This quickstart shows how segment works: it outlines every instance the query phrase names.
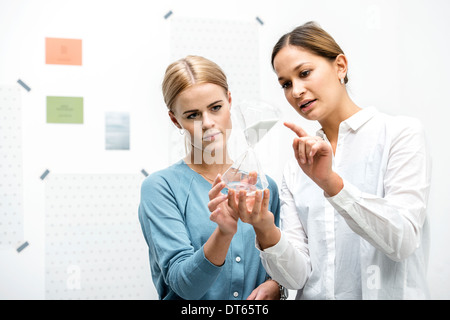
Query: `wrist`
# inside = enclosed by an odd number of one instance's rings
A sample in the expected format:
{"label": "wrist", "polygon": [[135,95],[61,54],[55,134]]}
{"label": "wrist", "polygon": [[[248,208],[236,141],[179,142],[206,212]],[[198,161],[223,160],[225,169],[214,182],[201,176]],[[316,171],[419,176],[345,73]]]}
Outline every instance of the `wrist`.
{"label": "wrist", "polygon": [[237,231],[238,230],[234,230],[222,229],[218,226],[216,232],[217,230],[217,235],[221,237],[223,241],[224,240],[231,240],[234,236]]}
{"label": "wrist", "polygon": [[273,246],[277,244],[280,240],[281,236],[280,230],[277,228],[275,224],[273,224],[268,228],[262,229],[254,228],[257,240],[261,249],[263,250]]}
{"label": "wrist", "polygon": [[343,180],[338,174],[333,171],[330,175],[329,178],[323,181],[317,182],[318,186],[330,197],[337,195],[343,188],[344,185]]}
{"label": "wrist", "polygon": [[258,221],[258,223],[254,223],[252,224],[256,234],[264,235],[274,231],[272,230],[277,229],[277,228],[274,222],[274,217],[272,213],[268,211],[267,210],[267,215]]}
{"label": "wrist", "polygon": [[278,281],[273,280],[269,275],[266,278],[266,282],[268,281],[272,281],[277,287],[278,291],[277,295],[276,300],[287,300],[288,296],[288,290],[277,282]]}

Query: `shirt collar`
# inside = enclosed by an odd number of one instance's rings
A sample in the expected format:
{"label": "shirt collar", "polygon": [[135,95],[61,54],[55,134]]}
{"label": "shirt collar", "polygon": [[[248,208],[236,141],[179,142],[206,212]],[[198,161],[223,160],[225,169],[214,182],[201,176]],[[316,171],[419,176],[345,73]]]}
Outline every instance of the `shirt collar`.
{"label": "shirt collar", "polygon": [[349,118],[344,121],[353,131],[357,131],[360,127],[372,118],[377,112],[376,108],[372,107],[369,107],[362,109],[358,112]]}
{"label": "shirt collar", "polygon": [[[378,112],[376,108],[374,107],[368,107],[362,109],[358,112],[353,115],[349,118],[345,120],[341,123],[340,128],[344,126],[353,130],[354,131],[356,131],[363,125],[368,121]],[[317,131],[316,135],[323,137],[325,134],[322,128]]]}

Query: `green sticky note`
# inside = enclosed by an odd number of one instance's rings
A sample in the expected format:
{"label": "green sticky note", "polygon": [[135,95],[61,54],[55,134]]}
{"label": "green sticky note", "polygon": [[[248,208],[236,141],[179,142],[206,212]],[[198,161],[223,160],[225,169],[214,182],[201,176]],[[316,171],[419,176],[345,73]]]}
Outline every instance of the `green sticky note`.
{"label": "green sticky note", "polygon": [[69,97],[51,96],[47,96],[47,123],[66,123],[83,124],[83,97]]}

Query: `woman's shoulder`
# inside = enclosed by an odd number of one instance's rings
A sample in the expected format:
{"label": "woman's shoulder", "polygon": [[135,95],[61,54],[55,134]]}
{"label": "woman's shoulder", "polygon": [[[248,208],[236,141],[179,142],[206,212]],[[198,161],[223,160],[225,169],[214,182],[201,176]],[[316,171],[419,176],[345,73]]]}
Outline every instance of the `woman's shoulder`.
{"label": "woman's shoulder", "polygon": [[408,129],[416,131],[423,131],[423,125],[421,120],[415,117],[406,115],[398,115],[390,114],[383,112],[377,112],[374,118],[380,122],[384,123],[386,127],[390,128],[397,131],[403,131],[404,129]]}
{"label": "woman's shoulder", "polygon": [[186,166],[182,159],[166,168],[155,171],[148,175],[144,180],[142,184],[142,188],[149,189],[159,188],[164,187],[170,185],[181,183],[180,179],[186,178]]}
{"label": "woman's shoulder", "polygon": [[417,118],[411,116],[401,115],[393,115],[384,113],[380,113],[378,119],[383,122],[383,126],[384,126],[387,134],[392,140],[407,139],[414,136],[417,137],[425,137],[425,129],[421,120]]}

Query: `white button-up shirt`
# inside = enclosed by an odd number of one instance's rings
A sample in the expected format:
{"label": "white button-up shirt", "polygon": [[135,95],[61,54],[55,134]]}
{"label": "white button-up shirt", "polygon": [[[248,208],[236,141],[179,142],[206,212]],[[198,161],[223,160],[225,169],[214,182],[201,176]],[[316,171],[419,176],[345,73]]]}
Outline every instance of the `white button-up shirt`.
{"label": "white button-up shirt", "polygon": [[[281,240],[274,246],[266,249],[260,253],[264,267],[273,279],[289,289],[298,289],[297,299],[425,299],[429,297],[426,280],[426,274],[429,246],[429,231],[426,212],[430,183],[430,160],[423,129],[419,121],[411,118],[390,116],[379,112],[374,108],[365,108],[340,124],[338,142],[333,161],[333,169],[344,179],[344,187],[336,196],[328,197],[302,170],[294,158],[285,167],[281,189]],[[316,134],[328,141],[323,131],[319,130]]]}

